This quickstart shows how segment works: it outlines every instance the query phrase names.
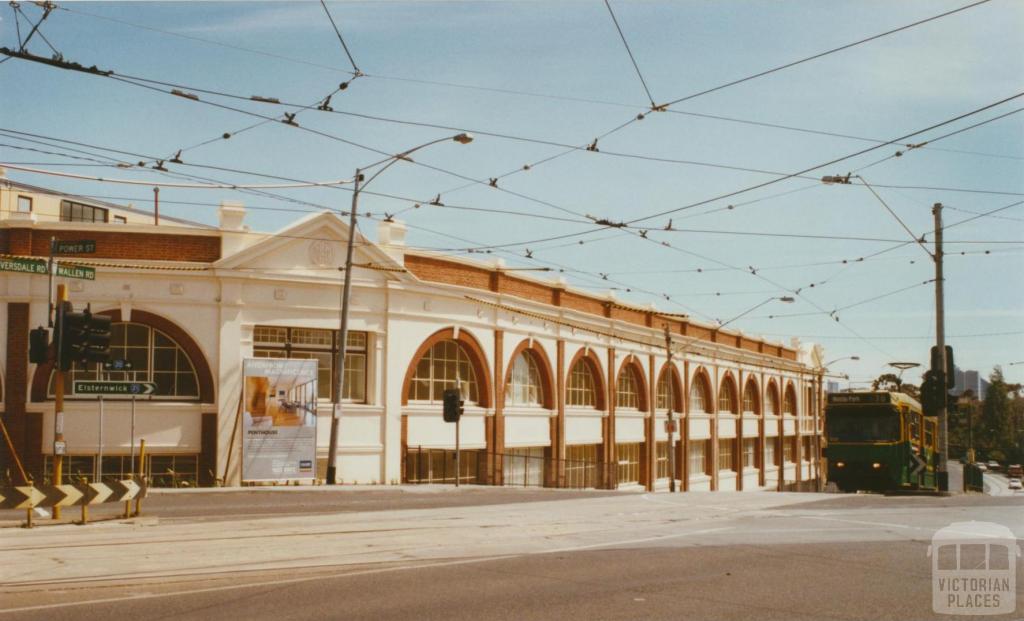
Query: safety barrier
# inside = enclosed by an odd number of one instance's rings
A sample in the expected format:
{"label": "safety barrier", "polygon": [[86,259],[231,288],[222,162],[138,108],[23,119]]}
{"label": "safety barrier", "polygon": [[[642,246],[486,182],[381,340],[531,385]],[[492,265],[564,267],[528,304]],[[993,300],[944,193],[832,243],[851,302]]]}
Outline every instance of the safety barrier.
{"label": "safety barrier", "polygon": [[77,506],[82,507],[82,522],[88,522],[87,506],[105,503],[126,502],[126,517],[129,512],[128,502],[136,500],[136,508],[135,515],[139,514],[140,502],[147,494],[148,486],[145,478],[136,476],[130,479],[97,483],[70,484],[34,486],[19,486],[0,488],[0,509],[27,509],[28,522],[27,526],[32,527],[32,513],[35,508],[44,507],[55,508]]}

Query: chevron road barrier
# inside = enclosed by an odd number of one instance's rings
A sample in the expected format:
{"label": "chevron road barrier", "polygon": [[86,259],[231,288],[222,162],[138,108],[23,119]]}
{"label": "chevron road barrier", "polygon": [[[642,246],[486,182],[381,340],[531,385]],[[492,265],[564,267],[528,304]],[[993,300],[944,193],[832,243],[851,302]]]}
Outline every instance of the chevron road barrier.
{"label": "chevron road barrier", "polygon": [[97,483],[6,487],[0,488],[0,509],[24,509],[28,511],[28,522],[27,526],[31,527],[31,510],[37,507],[63,507],[78,506],[82,507],[82,521],[87,522],[87,507],[91,505],[115,502],[128,502],[134,499],[138,500],[146,496],[148,486],[144,477]]}

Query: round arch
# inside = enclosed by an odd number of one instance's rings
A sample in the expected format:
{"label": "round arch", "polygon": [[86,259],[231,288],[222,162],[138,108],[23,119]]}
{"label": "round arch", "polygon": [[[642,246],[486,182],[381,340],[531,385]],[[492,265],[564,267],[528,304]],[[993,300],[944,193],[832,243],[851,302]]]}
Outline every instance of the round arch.
{"label": "round arch", "polygon": [[[722,376],[718,390],[718,398],[725,396],[731,396],[728,408],[724,411],[734,414],[740,414],[738,386],[735,377],[731,371],[726,371]],[[716,411],[723,411],[716,399]]]}
{"label": "round arch", "polygon": [[[199,402],[204,403],[215,403],[215,386],[211,369],[197,342],[182,328],[175,323],[159,315],[141,310],[133,309],[130,314],[130,323],[144,325],[161,331],[177,343],[190,359],[196,372],[199,392]],[[53,370],[53,362],[38,365],[33,376],[31,387],[31,402],[44,402],[48,400],[47,394],[50,377]],[[123,322],[120,308],[94,312],[94,314],[109,316],[113,324]]]}
{"label": "round arch", "polygon": [[[766,405],[771,406],[772,414],[777,416],[781,415],[781,402],[777,383],[775,379],[772,378],[768,380],[765,390],[765,401]],[[763,407],[762,409],[764,412],[767,408]]]}
{"label": "round arch", "polygon": [[[537,365],[540,375],[542,394],[541,407],[551,410],[555,408],[555,392],[552,367],[546,353],[539,343],[530,339],[523,339],[513,351],[507,362],[503,386],[508,386],[512,378],[512,365],[519,355],[524,353],[532,358]],[[507,390],[503,394],[507,401]]]}
{"label": "round arch", "polygon": [[[782,402],[783,415],[797,416],[798,404],[796,392],[793,382],[790,379],[786,384]],[[792,403],[792,411],[787,413],[786,411],[787,403]]]}
{"label": "round arch", "polygon": [[478,384],[478,405],[485,408],[491,407],[493,394],[491,376],[486,360],[486,356],[477,339],[469,332],[460,328],[457,335],[454,327],[449,327],[437,331],[427,338],[416,351],[409,363],[402,385],[402,405],[408,405],[408,396],[410,384],[419,360],[436,344],[445,341],[455,341],[466,350]]}
{"label": "round arch", "polygon": [[[749,411],[758,416],[762,415],[761,397],[758,383],[754,375],[750,375],[747,379],[741,397],[741,410],[745,412]],[[748,394],[750,395],[753,406],[751,410],[747,410],[746,403]]]}
{"label": "round arch", "polygon": [[637,383],[638,393],[638,410],[645,412],[649,411],[649,394],[646,375],[643,370],[643,366],[635,355],[629,354],[623,361],[619,367],[615,380],[616,389],[623,373],[633,373]]}
{"label": "round arch", "polygon": [[[712,384],[710,375],[706,368],[700,366],[694,371],[690,387],[691,392],[696,387],[703,392],[705,407],[704,413],[714,413],[710,408],[716,408],[715,397],[712,393]],[[686,409],[688,415],[692,410],[691,395],[687,394]]]}
{"label": "round arch", "polygon": [[657,387],[665,377],[666,372],[669,374],[668,380],[671,382],[672,390],[672,411],[679,413],[683,412],[684,406],[683,384],[680,374],[676,365],[666,361],[659,372],[657,383],[654,385]]}
{"label": "round arch", "polygon": [[602,371],[602,366],[600,360],[597,355],[592,349],[586,348],[580,348],[565,367],[566,375],[564,383],[568,391],[569,380],[569,376],[578,361],[584,360],[593,375],[595,382],[596,400],[595,409],[600,410],[606,410],[607,393],[605,381],[605,377]]}

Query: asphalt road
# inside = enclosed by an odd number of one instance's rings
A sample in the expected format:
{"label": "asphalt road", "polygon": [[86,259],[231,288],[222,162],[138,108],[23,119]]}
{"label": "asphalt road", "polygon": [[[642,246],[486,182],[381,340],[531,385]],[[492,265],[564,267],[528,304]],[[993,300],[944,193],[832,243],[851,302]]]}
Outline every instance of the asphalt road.
{"label": "asphalt road", "polygon": [[[278,619],[684,619],[939,619],[931,610],[932,575],[927,550],[933,532],[956,521],[985,520],[1003,524],[1024,537],[1024,498],[974,494],[947,497],[750,493],[634,494],[549,493],[537,500],[522,490],[496,490],[475,498],[505,499],[506,504],[459,504],[476,492],[417,491],[431,507],[384,509],[382,503],[399,502],[370,494],[364,501],[377,509],[302,517],[291,513],[258,519],[209,521],[182,517],[134,525],[114,523],[85,527],[60,526],[34,531],[7,529],[0,532],[0,619]],[[1024,571],[1017,571],[1017,618],[1024,614]],[[290,492],[270,493],[276,503],[286,501]]]}

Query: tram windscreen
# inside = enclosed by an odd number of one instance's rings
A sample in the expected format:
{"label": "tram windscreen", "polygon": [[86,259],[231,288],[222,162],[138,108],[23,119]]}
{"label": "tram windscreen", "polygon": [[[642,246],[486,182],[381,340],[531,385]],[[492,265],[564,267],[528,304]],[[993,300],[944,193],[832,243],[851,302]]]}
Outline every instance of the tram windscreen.
{"label": "tram windscreen", "polygon": [[830,407],[826,412],[826,428],[828,440],[832,442],[887,442],[898,441],[900,437],[900,420],[897,410],[886,408],[868,408],[861,407]]}

